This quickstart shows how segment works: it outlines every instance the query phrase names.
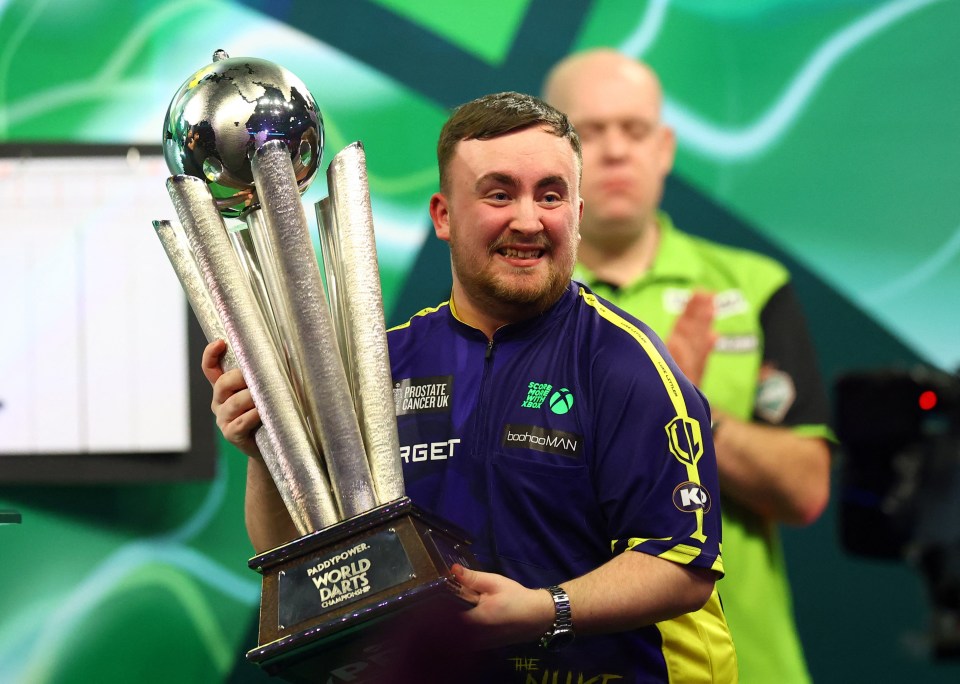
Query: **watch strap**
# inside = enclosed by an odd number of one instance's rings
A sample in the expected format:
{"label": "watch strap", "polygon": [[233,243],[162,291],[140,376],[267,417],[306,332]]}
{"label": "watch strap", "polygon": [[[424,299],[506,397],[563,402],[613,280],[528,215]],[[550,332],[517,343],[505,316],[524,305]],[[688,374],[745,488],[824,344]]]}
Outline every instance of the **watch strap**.
{"label": "watch strap", "polygon": [[570,600],[565,590],[558,586],[551,586],[544,589],[551,594],[555,610],[555,617],[552,627],[541,637],[540,644],[546,649],[557,648],[558,642],[565,646],[574,637]]}

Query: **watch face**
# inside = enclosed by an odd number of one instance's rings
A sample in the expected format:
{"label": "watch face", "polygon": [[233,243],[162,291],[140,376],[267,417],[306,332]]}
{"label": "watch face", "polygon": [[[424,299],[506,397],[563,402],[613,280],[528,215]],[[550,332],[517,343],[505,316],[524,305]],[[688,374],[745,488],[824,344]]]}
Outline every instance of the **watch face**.
{"label": "watch face", "polygon": [[575,635],[572,630],[563,630],[544,637],[541,642],[543,647],[550,651],[558,651],[564,649],[573,642]]}

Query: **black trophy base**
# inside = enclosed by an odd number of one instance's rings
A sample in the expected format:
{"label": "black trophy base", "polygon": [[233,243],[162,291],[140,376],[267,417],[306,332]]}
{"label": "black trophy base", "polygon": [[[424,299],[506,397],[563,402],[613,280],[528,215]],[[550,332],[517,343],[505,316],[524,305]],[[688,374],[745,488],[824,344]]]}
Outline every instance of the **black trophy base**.
{"label": "black trophy base", "polygon": [[328,528],[303,537],[251,559],[250,566],[263,575],[258,646],[247,653],[247,659],[260,665],[268,673],[291,682],[350,682],[357,683],[395,681],[397,660],[415,652],[411,638],[423,625],[444,626],[454,614],[475,604],[476,598],[456,581],[450,569],[455,562],[471,568],[476,565],[462,533],[416,508],[406,496]]}

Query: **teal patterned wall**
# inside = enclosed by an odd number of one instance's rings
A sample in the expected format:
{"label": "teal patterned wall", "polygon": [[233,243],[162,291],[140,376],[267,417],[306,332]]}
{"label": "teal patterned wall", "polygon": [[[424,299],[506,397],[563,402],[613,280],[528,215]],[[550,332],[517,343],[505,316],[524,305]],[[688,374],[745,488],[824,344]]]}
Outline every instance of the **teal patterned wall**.
{"label": "teal patterned wall", "polygon": [[[437,185],[433,145],[449,107],[487,92],[509,89],[535,92],[552,61],[573,50],[605,44],[650,62],[664,78],[667,118],[679,135],[679,155],[666,202],[686,227],[710,235],[714,215],[723,238],[769,251],[792,266],[829,382],[850,368],[921,363],[953,372],[960,364],[960,91],[960,3],[955,0],[578,0],[495,0],[468,4],[434,0],[355,0],[351,2],[184,0],[0,0],[0,143],[94,143],[158,145],[163,114],[174,91],[218,49],[273,60],[292,70],[309,86],[323,110],[327,137],[326,158],[355,139],[366,148],[388,319],[396,321],[444,296],[445,255],[428,230],[427,200]],[[260,673],[243,663],[259,598],[258,576],[245,566],[250,550],[242,525],[243,460],[222,444],[214,480],[173,484],[53,486],[0,484],[0,509],[18,509],[24,523],[0,528],[0,683],[254,681]],[[933,660],[928,651],[929,606],[918,574],[904,564],[856,559],[839,549],[835,502],[818,524],[786,535],[800,626],[816,682],[937,681],[960,677],[960,663]],[[158,216],[143,216],[142,231]]]}

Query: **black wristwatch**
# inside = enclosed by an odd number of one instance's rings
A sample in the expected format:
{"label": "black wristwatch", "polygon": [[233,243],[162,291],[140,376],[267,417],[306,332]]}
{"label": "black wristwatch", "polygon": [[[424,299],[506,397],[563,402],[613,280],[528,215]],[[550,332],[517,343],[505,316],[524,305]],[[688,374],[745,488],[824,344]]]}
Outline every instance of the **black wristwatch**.
{"label": "black wristwatch", "polygon": [[560,586],[552,586],[545,589],[551,594],[555,609],[555,619],[551,628],[541,637],[540,644],[544,649],[551,651],[557,651],[567,647],[574,640],[575,636],[572,625],[572,620],[570,600],[566,592]]}

